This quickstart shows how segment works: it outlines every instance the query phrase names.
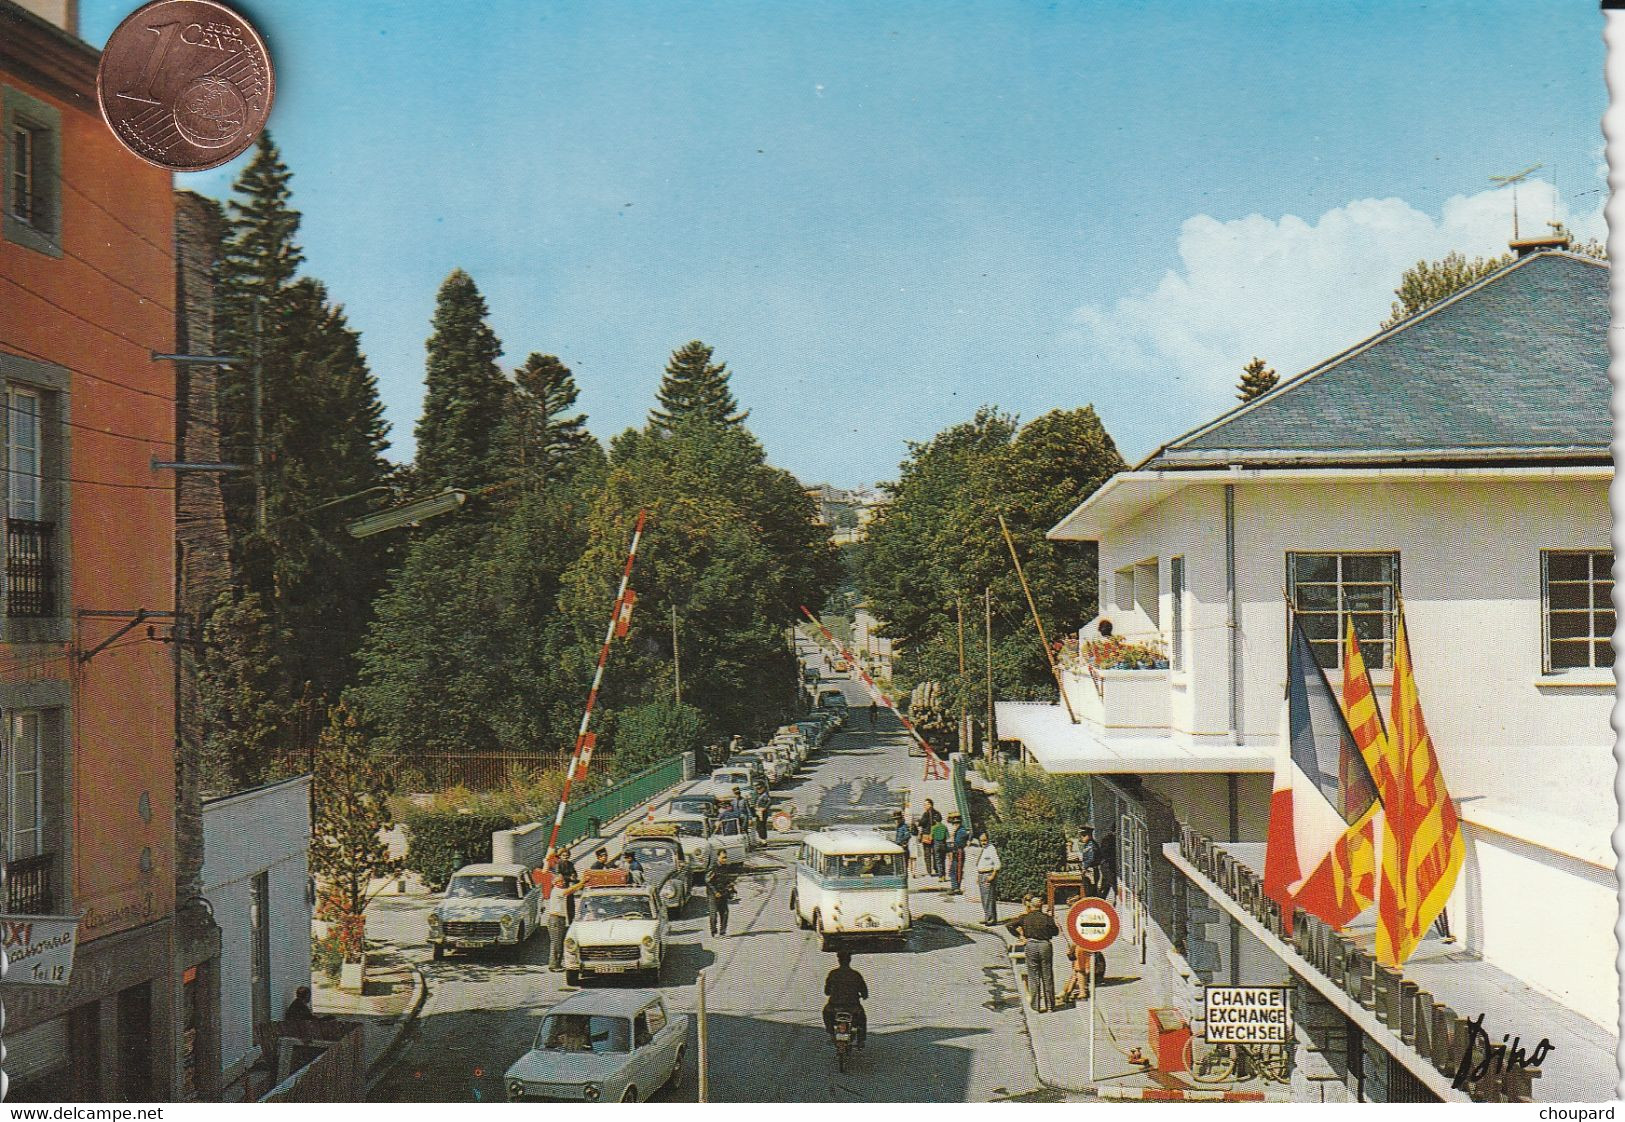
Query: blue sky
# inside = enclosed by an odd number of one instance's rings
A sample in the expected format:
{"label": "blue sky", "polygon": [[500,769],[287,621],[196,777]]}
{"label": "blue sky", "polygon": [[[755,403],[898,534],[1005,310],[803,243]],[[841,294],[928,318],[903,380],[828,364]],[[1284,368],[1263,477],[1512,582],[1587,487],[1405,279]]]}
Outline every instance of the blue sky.
{"label": "blue sky", "polygon": [[[710,3],[386,3],[369,0],[233,0],[269,39],[279,87],[270,126],[293,173],[308,269],[346,306],[382,386],[399,458],[409,457],[435,289],[453,267],[467,269],[485,293],[510,366],[534,350],[559,354],[576,372],[592,427],[604,438],[643,420],[668,353],[693,337],[713,344],[772,459],[810,481],[856,484],[893,478],[906,448],[991,402],[1029,419],[1051,408],[1093,403],[1131,460],[1227,406],[1242,361],[1260,353],[1287,375],[1375,330],[1405,264],[1452,249],[1494,252],[1510,234],[1510,200],[1488,177],[1544,163],[1520,200],[1526,234],[1555,213],[1586,234],[1601,235],[1602,20],[1593,0],[1433,3]],[[81,0],[82,34],[99,46],[131,0]],[[239,165],[176,179],[179,185],[223,197]]]}

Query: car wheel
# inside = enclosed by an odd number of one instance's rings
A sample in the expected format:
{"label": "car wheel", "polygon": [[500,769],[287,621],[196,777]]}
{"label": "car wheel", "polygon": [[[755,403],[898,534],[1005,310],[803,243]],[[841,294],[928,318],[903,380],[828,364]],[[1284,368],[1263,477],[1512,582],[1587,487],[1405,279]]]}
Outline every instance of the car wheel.
{"label": "car wheel", "polygon": [[813,925],[818,935],[820,943],[820,949],[827,952],[831,949],[832,945],[830,937],[825,931],[821,914],[814,912]]}
{"label": "car wheel", "polygon": [[568,969],[565,972],[565,981],[568,986],[576,987],[581,985],[581,976],[580,971]]}
{"label": "car wheel", "polygon": [[639,1102],[636,1087],[629,1085],[623,1094],[620,1100],[623,1103],[634,1103]]}
{"label": "car wheel", "polygon": [[445,951],[444,945],[436,944],[432,946],[432,961],[439,961],[443,958]]}
{"label": "car wheel", "polygon": [[514,948],[516,954],[522,954],[524,945],[528,936],[526,927],[523,921],[521,921],[518,930]]}
{"label": "car wheel", "polygon": [[681,1089],[685,1078],[686,1046],[679,1048],[674,1065],[666,1083],[667,1087],[674,1090]]}

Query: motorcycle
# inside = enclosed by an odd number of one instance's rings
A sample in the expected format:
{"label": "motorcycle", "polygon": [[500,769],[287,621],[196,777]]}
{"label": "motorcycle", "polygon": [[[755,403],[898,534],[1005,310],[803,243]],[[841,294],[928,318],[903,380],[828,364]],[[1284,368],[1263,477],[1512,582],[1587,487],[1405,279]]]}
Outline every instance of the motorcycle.
{"label": "motorcycle", "polygon": [[835,1011],[833,1022],[833,1033],[839,1072],[846,1071],[856,1032],[853,1012],[846,1010]]}

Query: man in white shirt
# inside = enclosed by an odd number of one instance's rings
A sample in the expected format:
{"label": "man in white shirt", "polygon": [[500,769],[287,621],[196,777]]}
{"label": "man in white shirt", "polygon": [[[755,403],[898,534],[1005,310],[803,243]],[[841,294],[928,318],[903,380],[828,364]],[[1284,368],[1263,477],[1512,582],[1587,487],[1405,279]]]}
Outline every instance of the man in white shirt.
{"label": "man in white shirt", "polygon": [[568,902],[570,887],[563,877],[554,873],[546,900],[545,915],[550,943],[549,949],[550,971],[557,972],[563,970],[562,959],[563,946],[568,926]]}
{"label": "man in white shirt", "polygon": [[984,830],[979,839],[981,849],[976,868],[977,880],[984,916],[984,923],[990,926],[997,923],[997,899],[995,881],[1002,864],[997,849]]}

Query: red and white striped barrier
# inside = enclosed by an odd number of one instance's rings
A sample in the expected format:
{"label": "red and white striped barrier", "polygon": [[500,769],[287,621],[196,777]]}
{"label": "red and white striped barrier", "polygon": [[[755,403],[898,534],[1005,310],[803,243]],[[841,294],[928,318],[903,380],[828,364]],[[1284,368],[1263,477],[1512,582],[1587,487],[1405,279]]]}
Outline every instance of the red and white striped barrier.
{"label": "red and white striped barrier", "polygon": [[586,774],[596,738],[590,727],[613,640],[627,635],[635,596],[629,584],[646,518],[646,511],[640,509],[609,623],[601,648],[590,690],[562,790],[547,849],[547,867],[551,869],[556,859],[556,843],[562,823],[566,815],[571,789],[575,779]]}

